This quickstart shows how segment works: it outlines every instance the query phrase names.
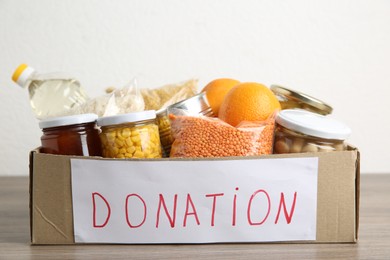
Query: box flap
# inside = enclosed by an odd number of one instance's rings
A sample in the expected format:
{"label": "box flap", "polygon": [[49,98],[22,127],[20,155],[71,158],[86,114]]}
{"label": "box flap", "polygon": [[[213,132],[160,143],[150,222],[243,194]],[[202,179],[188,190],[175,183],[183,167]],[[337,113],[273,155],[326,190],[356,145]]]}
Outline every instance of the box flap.
{"label": "box flap", "polygon": [[358,153],[356,149],[351,151],[326,153],[320,155],[318,187],[317,242],[356,242],[356,235],[357,225],[356,221],[357,216],[356,199],[357,190],[356,183],[356,163],[358,159]]}
{"label": "box flap", "polygon": [[74,243],[73,232],[72,200],[71,196],[70,173],[70,157],[44,154],[32,152],[31,160],[30,164],[33,170],[30,174],[30,180],[32,180],[31,197],[31,203],[30,207],[32,228],[31,231],[31,240],[33,244],[67,244]]}
{"label": "box flap", "polygon": [[360,153],[357,149],[356,152],[357,152],[356,167],[356,184],[355,182],[356,190],[356,196],[355,194],[356,202],[356,225],[356,234],[355,238],[357,242],[359,236],[358,231],[359,231],[359,227],[360,221],[359,223],[360,213]]}

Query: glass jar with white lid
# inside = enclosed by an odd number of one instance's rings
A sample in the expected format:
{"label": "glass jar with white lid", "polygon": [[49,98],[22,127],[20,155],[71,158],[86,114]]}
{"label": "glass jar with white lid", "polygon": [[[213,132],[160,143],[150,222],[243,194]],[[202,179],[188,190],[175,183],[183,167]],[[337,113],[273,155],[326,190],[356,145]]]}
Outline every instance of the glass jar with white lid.
{"label": "glass jar with white lid", "polygon": [[41,152],[45,153],[65,155],[92,156],[101,156],[101,146],[99,136],[100,131],[96,124],[96,121],[98,117],[96,114],[82,114],[78,115],[74,115],[59,117],[55,117],[39,121],[39,126],[42,130],[41,143]]}
{"label": "glass jar with white lid", "polygon": [[287,109],[279,112],[276,121],[275,139],[273,153],[277,154],[288,153],[320,152],[341,151],[346,150],[346,145],[345,140],[351,135],[351,129],[344,124],[328,116],[319,115],[319,114],[299,109]]}
{"label": "glass jar with white lid", "polygon": [[102,156],[108,158],[162,158],[162,153],[158,126],[156,122],[156,112],[153,110],[143,111],[116,115],[112,116],[102,117],[97,120],[97,124],[101,127],[101,132],[100,137],[102,145]]}

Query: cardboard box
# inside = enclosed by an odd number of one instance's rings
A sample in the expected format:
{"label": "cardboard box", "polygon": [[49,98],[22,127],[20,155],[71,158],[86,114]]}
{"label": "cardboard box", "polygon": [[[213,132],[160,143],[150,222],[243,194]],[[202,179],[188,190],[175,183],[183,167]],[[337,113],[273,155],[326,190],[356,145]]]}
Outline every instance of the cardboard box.
{"label": "cardboard box", "polygon": [[[347,151],[324,153],[288,154],[280,155],[272,155],[248,158],[257,161],[270,159],[297,158],[318,158],[318,177],[316,213],[316,232],[315,239],[308,241],[290,241],[296,243],[355,243],[358,238],[359,216],[359,193],[360,159],[359,152],[356,148],[350,147]],[[74,222],[72,198],[71,160],[76,158],[86,160],[98,160],[104,163],[112,160],[100,158],[52,155],[39,153],[38,149],[30,152],[30,200],[31,244],[75,244]],[[210,243],[207,241],[199,241],[196,243]],[[128,160],[136,164],[138,160]],[[170,159],[162,159],[161,161],[170,161]],[[233,158],[239,162],[240,158]],[[218,160],[227,160],[223,158]]]}

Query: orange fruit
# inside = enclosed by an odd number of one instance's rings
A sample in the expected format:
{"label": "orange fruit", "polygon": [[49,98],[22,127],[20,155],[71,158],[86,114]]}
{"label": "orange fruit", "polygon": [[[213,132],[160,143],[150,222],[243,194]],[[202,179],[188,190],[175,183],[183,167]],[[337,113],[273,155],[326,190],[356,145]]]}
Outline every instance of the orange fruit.
{"label": "orange fruit", "polygon": [[229,91],[221,105],[219,112],[219,118],[232,126],[236,126],[243,121],[263,121],[265,120],[278,109],[279,111],[281,108],[279,101],[272,91],[267,87],[261,84],[249,82],[247,83],[242,83],[237,85]]}
{"label": "orange fruit", "polygon": [[201,92],[205,92],[211,108],[212,108],[215,117],[216,116],[217,117],[219,112],[220,106],[226,95],[229,91],[231,89],[235,86],[240,83],[240,82],[234,79],[226,78],[220,78],[214,80],[210,82],[203,88]]}

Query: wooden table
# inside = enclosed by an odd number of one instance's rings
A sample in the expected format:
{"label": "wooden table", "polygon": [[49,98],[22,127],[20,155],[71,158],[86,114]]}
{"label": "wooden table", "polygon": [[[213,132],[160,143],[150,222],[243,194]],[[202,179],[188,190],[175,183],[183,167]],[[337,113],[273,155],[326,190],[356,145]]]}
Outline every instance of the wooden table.
{"label": "wooden table", "polygon": [[359,241],[355,244],[223,244],[201,245],[78,245],[56,246],[31,246],[29,242],[28,183],[28,177],[0,177],[0,259],[116,259],[167,259],[178,258],[187,259],[191,258],[202,259],[390,259],[390,174],[382,175],[368,175],[361,175],[361,200]]}

